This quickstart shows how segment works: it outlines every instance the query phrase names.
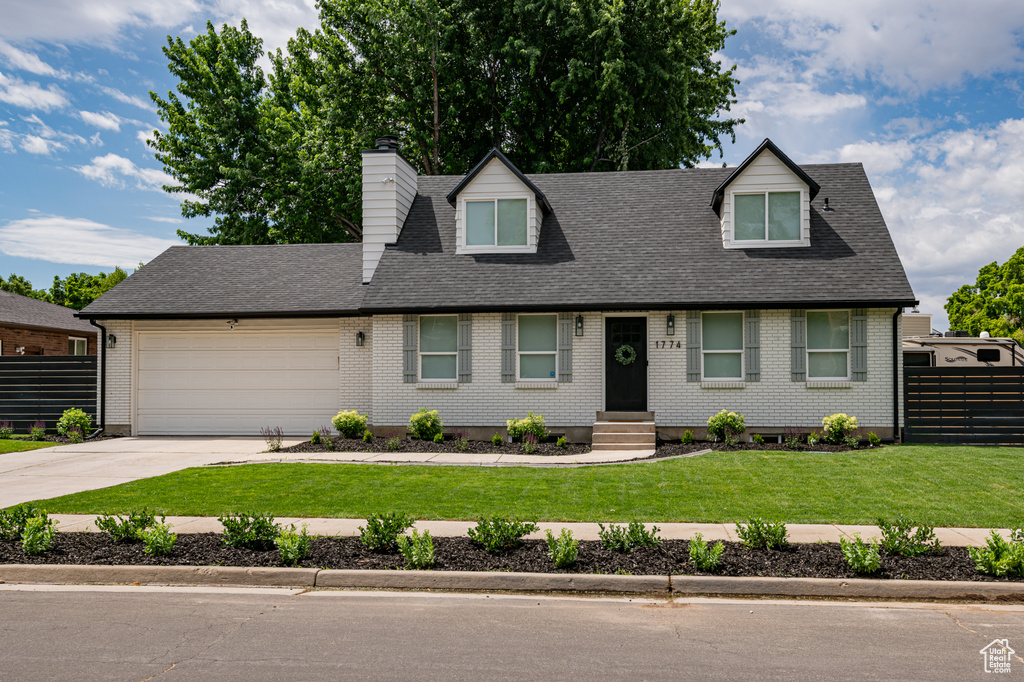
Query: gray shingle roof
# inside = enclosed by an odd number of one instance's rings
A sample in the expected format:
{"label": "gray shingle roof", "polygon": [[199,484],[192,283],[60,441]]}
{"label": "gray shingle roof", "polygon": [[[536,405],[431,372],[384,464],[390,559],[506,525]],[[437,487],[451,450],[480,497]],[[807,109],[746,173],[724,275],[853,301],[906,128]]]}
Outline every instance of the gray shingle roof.
{"label": "gray shingle roof", "polygon": [[351,315],[359,308],[364,288],[361,283],[361,245],[356,243],[343,244],[309,244],[258,246],[177,246],[171,247],[82,311],[82,316],[97,318],[189,317],[194,318],[228,315],[272,316]]}
{"label": "gray shingle roof", "polygon": [[[547,197],[554,211],[544,217],[537,254],[459,255],[455,253],[455,211],[445,198],[462,176],[419,177],[417,195],[397,244],[386,249],[362,303],[366,312],[436,309],[636,309],[648,307],[796,307],[837,303],[910,305],[915,299],[861,164],[804,165],[802,169],[822,187],[811,209],[811,247],[724,250],[719,221],[709,202],[715,190],[734,169],[689,169],[619,173],[528,175]],[[826,196],[835,212],[820,211]]]}
{"label": "gray shingle roof", "polygon": [[98,330],[88,322],[74,317],[76,310],[0,290],[0,325],[11,327],[26,327],[95,334]]}

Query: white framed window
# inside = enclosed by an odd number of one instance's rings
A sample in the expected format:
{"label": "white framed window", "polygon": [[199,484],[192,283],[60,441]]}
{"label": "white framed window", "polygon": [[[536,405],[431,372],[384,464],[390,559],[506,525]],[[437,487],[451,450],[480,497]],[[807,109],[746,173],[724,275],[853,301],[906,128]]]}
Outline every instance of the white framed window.
{"label": "white framed window", "polygon": [[77,356],[82,356],[87,355],[87,350],[88,346],[86,338],[74,337],[68,337],[68,355]]}
{"label": "white framed window", "polygon": [[744,377],[744,312],[708,312],[702,314],[701,325],[702,376],[705,380],[728,381],[741,381]]}
{"label": "white framed window", "polygon": [[525,247],[528,243],[528,220],[529,202],[527,198],[510,198],[490,200],[466,200],[464,205],[465,209],[465,246],[470,249],[492,247]]}
{"label": "white framed window", "polygon": [[796,243],[801,241],[802,191],[768,191],[764,192],[733,193],[733,242],[763,243],[774,242]]}
{"label": "white framed window", "polygon": [[521,380],[544,380],[557,381],[557,315],[539,315],[521,314],[517,320],[517,377]]}
{"label": "white framed window", "polygon": [[806,311],[807,346],[807,380],[850,380],[850,310],[845,310]]}
{"label": "white framed window", "polygon": [[457,381],[457,351],[458,315],[426,315],[419,317],[418,331],[419,337],[418,351],[419,355],[419,380],[424,381]]}

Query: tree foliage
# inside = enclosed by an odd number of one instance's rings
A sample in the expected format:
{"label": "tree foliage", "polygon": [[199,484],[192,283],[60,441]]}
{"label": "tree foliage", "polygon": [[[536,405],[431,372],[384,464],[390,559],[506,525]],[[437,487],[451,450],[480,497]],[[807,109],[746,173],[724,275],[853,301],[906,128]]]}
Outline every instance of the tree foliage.
{"label": "tree foliage", "polygon": [[5,281],[3,277],[0,277],[0,290],[44,301],[49,301],[49,294],[44,290],[34,290],[30,281],[16,274],[12,273]]}
{"label": "tree foliage", "polygon": [[996,261],[981,267],[975,285],[964,285],[949,297],[944,307],[948,315],[951,329],[966,330],[975,337],[985,330],[995,337],[1012,337],[1024,344],[1024,247],[1020,247],[1002,266]]}
{"label": "tree foliage", "polygon": [[313,33],[300,29],[285,50],[271,54],[269,74],[259,68],[262,44],[243,21],[239,28],[213,26],[187,43],[170,37],[164,51],[179,85],[166,98],[150,93],[169,129],[150,141],[167,172],[178,182],[167,190],[184,194],[182,215],[215,219],[208,236],[179,232],[190,243],[273,243],[341,241],[360,238],[360,152],[382,134],[398,134],[404,154],[422,174],[465,174],[494,146],[506,151],[525,173],[657,169],[692,166],[710,156],[741,121],[727,117],[737,80],[714,58],[731,32],[718,20],[715,0],[512,0],[502,3],[479,0],[319,0],[321,27]]}
{"label": "tree foliage", "polygon": [[73,273],[64,278],[55,276],[49,290],[33,290],[31,283],[25,278],[12,273],[6,281],[0,277],[0,289],[44,301],[80,310],[101,296],[129,276],[124,270],[116,266],[113,272],[107,273],[101,272],[95,275],[87,273]]}

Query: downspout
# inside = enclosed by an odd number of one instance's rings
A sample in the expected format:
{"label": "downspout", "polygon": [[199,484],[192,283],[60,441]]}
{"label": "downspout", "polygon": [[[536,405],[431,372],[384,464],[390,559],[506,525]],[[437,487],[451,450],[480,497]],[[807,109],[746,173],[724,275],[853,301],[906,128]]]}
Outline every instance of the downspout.
{"label": "downspout", "polygon": [[893,438],[894,442],[900,442],[899,411],[899,398],[900,394],[899,375],[899,366],[898,364],[901,351],[901,340],[899,336],[898,321],[899,317],[902,313],[903,309],[899,306],[894,313],[892,319],[892,332],[893,346],[892,369],[893,397]]}
{"label": "downspout", "polygon": [[86,437],[87,440],[95,437],[102,433],[105,429],[105,396],[106,374],[106,342],[107,333],[105,327],[101,325],[94,319],[90,319],[89,322],[100,330],[99,348],[100,352],[100,364],[99,381],[100,385],[99,398],[99,424],[97,429]]}

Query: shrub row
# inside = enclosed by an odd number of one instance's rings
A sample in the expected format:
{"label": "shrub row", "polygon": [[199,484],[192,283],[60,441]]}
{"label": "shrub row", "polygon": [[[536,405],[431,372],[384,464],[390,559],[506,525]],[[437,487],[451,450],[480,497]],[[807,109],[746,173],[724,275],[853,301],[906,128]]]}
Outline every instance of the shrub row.
{"label": "shrub row", "polygon": [[[822,435],[814,431],[805,437],[802,432],[788,429],[784,437],[787,447],[796,448],[804,441],[812,447],[820,442],[837,445],[844,444],[852,448],[857,448],[861,440],[854,434],[859,427],[857,417],[841,413],[826,416],[822,420]],[[738,444],[738,436],[746,431],[745,417],[741,414],[724,409],[707,420],[708,435],[729,445]],[[869,433],[866,438],[871,446],[878,446],[882,442],[875,433]],[[693,443],[694,439],[692,431],[686,430],[681,440],[683,444]],[[755,443],[764,443],[763,437],[756,433],[751,440]]]}
{"label": "shrub row", "polygon": [[[62,436],[67,437],[73,442],[78,443],[84,441],[84,436],[90,432],[92,423],[92,417],[79,408],[71,408],[64,411],[61,417],[56,423],[56,431]],[[28,428],[27,433],[32,441],[45,441],[46,426],[44,421],[37,420]],[[0,439],[11,439],[14,435],[14,428],[11,421],[5,419],[0,421]]]}

